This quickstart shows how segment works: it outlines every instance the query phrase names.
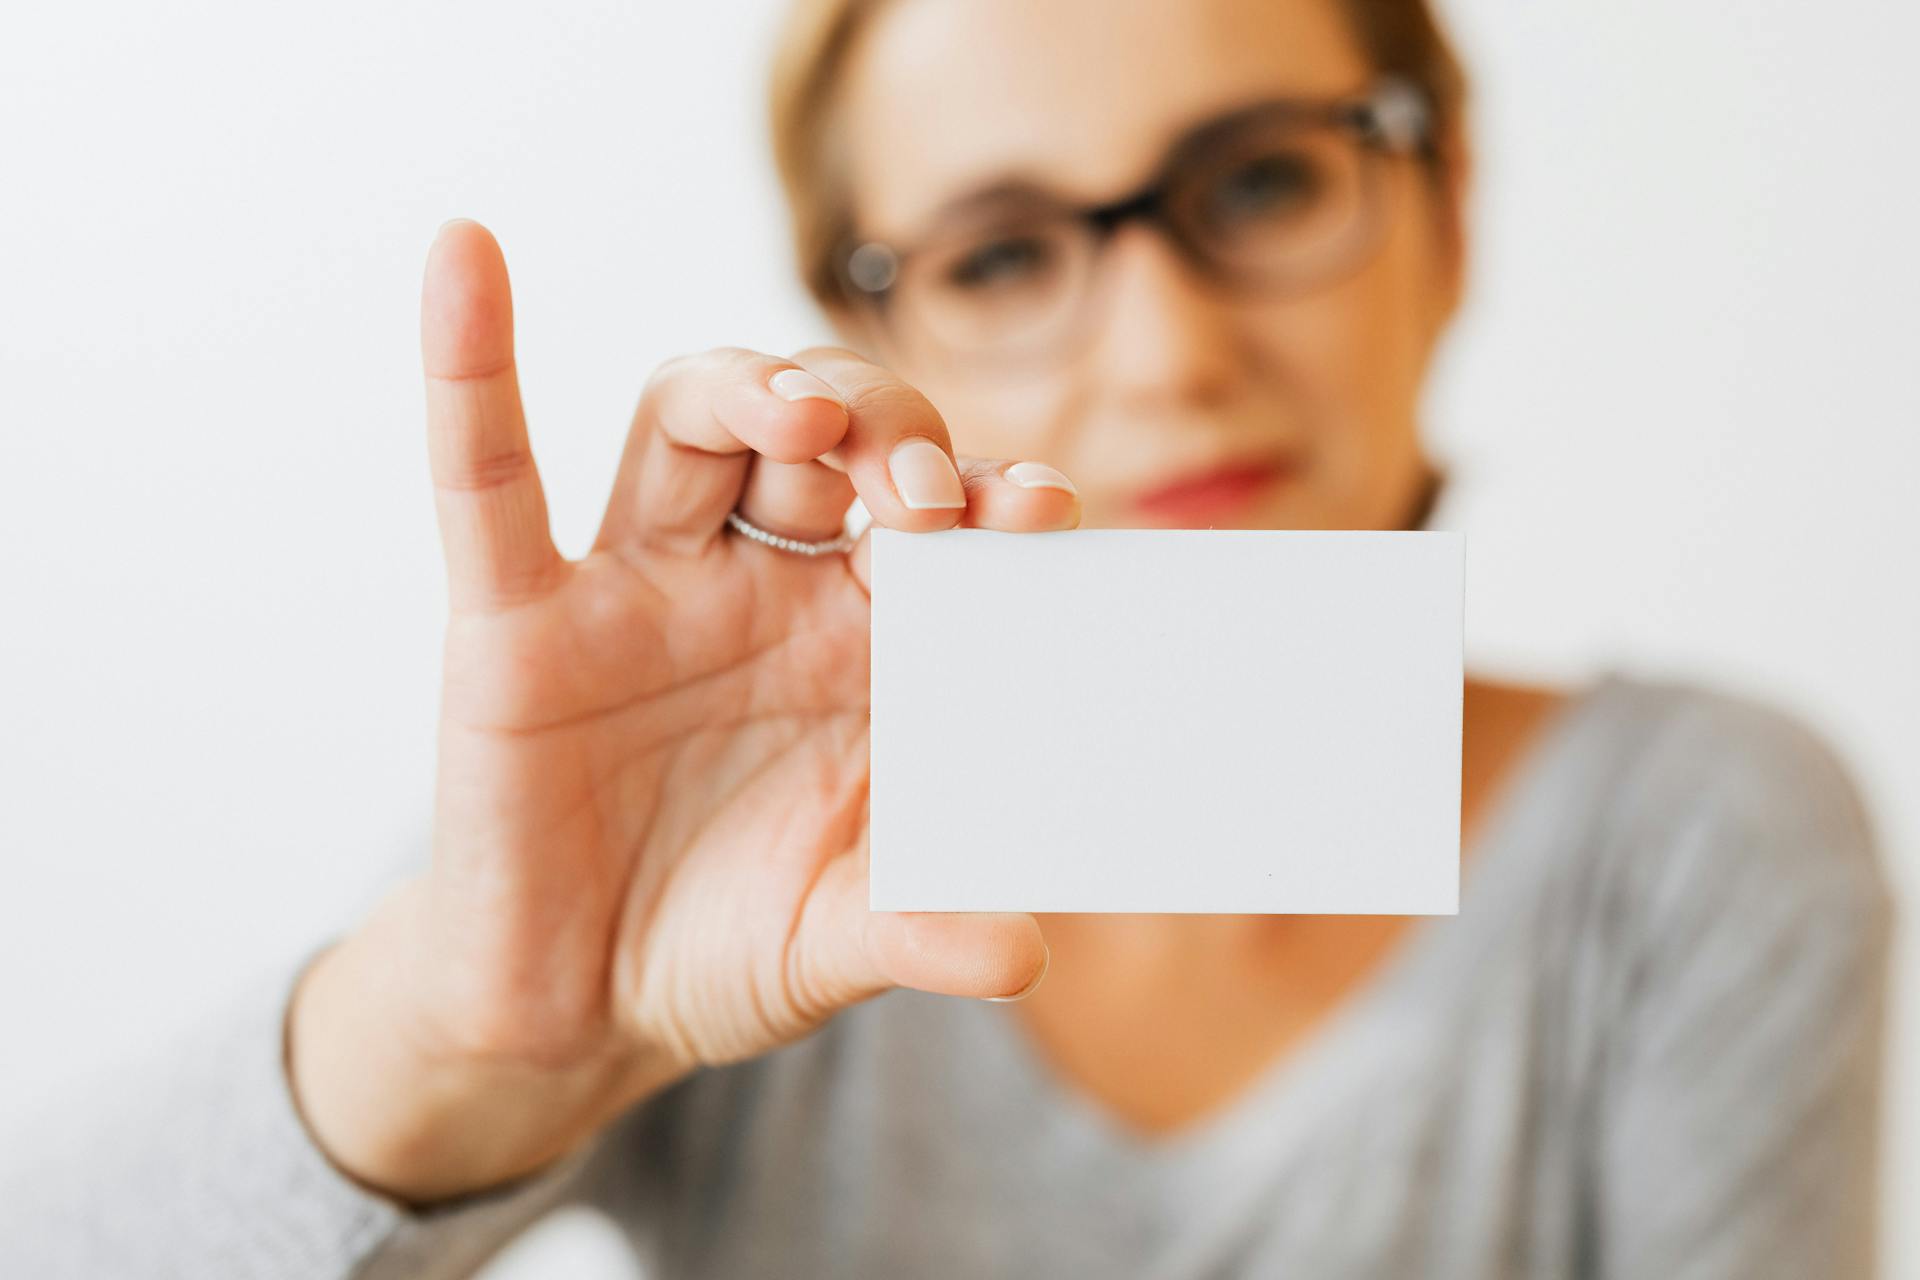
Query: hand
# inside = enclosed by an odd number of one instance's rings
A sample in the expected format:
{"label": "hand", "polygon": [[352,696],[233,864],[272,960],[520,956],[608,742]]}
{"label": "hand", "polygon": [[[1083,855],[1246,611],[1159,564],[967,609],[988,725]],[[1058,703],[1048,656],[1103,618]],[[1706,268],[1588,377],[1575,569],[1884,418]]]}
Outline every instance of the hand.
{"label": "hand", "polygon": [[428,254],[422,324],[430,456],[450,587],[432,865],[310,969],[290,1008],[289,1053],[295,1093],[311,1131],[337,1165],[367,1185],[414,1203],[442,1199],[529,1173],[568,1151],[635,1102],[699,1066],[743,1060],[804,1036],[840,1009],[897,985],[975,998],[1022,992],[1045,968],[1039,925],[1026,913],[871,913],[867,910],[868,548],[813,559],[770,549],[728,531],[723,518],[737,505],[754,524],[806,540],[834,537],[856,492],[879,524],[914,532],[969,525],[1043,531],[1077,525],[1078,501],[1066,488],[1026,488],[1005,477],[1007,462],[954,460],[943,420],[914,389],[847,350],[818,349],[788,359],[721,349],[664,365],[645,387],[593,551],[569,562],[553,546],[514,374],[509,283],[497,244],[477,223],[445,226]]}

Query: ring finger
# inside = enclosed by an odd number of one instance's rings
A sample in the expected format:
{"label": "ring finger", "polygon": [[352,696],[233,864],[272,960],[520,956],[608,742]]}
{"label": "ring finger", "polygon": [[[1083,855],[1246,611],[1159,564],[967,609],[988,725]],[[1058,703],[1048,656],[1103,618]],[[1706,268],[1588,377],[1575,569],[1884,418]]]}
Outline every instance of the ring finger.
{"label": "ring finger", "polygon": [[849,476],[819,462],[785,463],[761,457],[754,459],[737,509],[747,521],[771,533],[808,542],[829,541],[844,532],[847,514],[856,494]]}

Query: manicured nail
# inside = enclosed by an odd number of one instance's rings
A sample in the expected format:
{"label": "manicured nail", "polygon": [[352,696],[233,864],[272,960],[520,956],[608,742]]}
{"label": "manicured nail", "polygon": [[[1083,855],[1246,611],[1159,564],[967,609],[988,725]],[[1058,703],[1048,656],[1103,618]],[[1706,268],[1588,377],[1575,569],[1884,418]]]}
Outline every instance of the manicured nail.
{"label": "manicured nail", "polygon": [[988,1002],[1011,1002],[1026,998],[1039,987],[1050,966],[1050,949],[1043,943],[1043,964],[1041,970],[1025,988],[1014,994],[1005,996],[983,997]]}
{"label": "manicured nail", "polygon": [[812,374],[798,368],[788,368],[777,372],[767,381],[768,388],[779,397],[790,402],[813,398],[831,401],[844,407],[844,403],[828,384]]}
{"label": "manicured nail", "polygon": [[967,504],[963,485],[952,461],[939,445],[927,438],[910,438],[895,446],[889,458],[889,469],[902,501],[909,509],[943,509],[964,508]]}
{"label": "manicured nail", "polygon": [[1007,479],[1024,488],[1048,488],[1061,490],[1075,495],[1078,491],[1068,477],[1054,468],[1037,462],[1022,461],[1007,467],[1004,473]]}

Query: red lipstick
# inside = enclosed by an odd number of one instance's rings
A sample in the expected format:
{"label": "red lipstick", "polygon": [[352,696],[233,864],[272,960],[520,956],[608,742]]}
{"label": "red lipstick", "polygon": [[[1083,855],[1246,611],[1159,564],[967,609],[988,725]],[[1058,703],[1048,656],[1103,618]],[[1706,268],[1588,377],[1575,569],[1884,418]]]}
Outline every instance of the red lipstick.
{"label": "red lipstick", "polygon": [[1228,522],[1293,474],[1295,466],[1291,458],[1269,458],[1237,461],[1190,472],[1165,485],[1141,493],[1133,499],[1136,510],[1154,523],[1184,527],[1210,527]]}

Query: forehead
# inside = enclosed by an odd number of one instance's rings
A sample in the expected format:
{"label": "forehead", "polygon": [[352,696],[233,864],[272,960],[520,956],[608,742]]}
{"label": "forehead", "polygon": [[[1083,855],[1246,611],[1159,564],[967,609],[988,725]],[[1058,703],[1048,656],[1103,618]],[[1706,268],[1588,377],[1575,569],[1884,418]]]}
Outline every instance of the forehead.
{"label": "forehead", "polygon": [[1019,177],[1089,199],[1108,196],[1139,180],[1180,132],[1211,115],[1269,96],[1327,96],[1361,88],[1368,68],[1335,0],[897,0],[881,7],[851,54],[842,92],[855,215],[864,233],[883,236],[904,234],[949,199],[994,181]]}

